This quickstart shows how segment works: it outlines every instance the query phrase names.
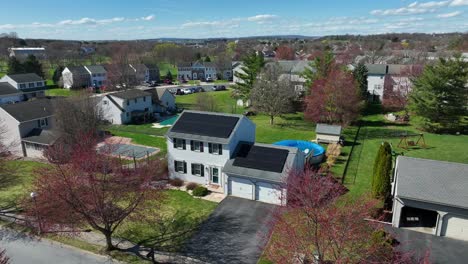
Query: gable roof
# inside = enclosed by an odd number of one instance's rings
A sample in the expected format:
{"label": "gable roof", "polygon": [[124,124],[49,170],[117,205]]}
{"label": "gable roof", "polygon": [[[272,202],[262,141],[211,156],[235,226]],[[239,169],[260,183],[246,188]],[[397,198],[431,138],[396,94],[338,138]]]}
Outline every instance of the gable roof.
{"label": "gable roof", "polygon": [[20,74],[6,75],[16,82],[19,83],[35,82],[44,81],[42,78],[35,73],[28,73],[24,74]]}
{"label": "gable roof", "polygon": [[375,75],[383,75],[387,74],[388,70],[388,66],[385,64],[365,64],[366,68],[367,68],[368,74]]}
{"label": "gable roof", "polygon": [[399,156],[397,159],[396,194],[397,197],[437,204],[463,208],[468,209],[468,164],[457,163]]}
{"label": "gable roof", "polygon": [[107,72],[103,66],[99,65],[90,65],[88,66],[84,66],[87,70],[93,74],[96,74],[107,73]]}
{"label": "gable roof", "polygon": [[59,131],[53,130],[49,130],[37,128],[34,128],[26,137],[22,138],[22,141],[39,144],[46,145],[51,145],[60,138],[60,134]]}
{"label": "gable roof", "polygon": [[141,72],[145,72],[150,69],[145,65],[143,64],[130,64],[130,65],[135,71],[139,73]]}
{"label": "gable roof", "polygon": [[66,67],[72,74],[81,75],[89,75],[89,73],[84,66],[68,66],[70,67]]}
{"label": "gable roof", "polygon": [[160,102],[161,100],[161,99],[166,92],[173,96],[168,90],[168,88],[149,88],[151,89],[146,89],[143,91],[150,93],[152,96],[153,103]]}
{"label": "gable roof", "polygon": [[52,101],[53,99],[44,98],[42,99],[38,99],[30,101],[13,104],[5,105],[0,106],[2,108],[14,118],[20,122],[25,122],[42,118],[48,117],[53,115],[54,113]]}
{"label": "gable roof", "polygon": [[0,96],[7,95],[19,94],[22,93],[20,90],[18,90],[13,86],[6,82],[0,82]]}
{"label": "gable roof", "polygon": [[331,125],[319,123],[316,127],[316,133],[319,134],[333,135],[340,136],[341,134],[342,127],[338,125]]}
{"label": "gable roof", "polygon": [[111,96],[120,98],[125,100],[129,100],[147,96],[151,96],[151,93],[146,92],[138,89],[131,89],[127,90],[117,92],[108,94]]}

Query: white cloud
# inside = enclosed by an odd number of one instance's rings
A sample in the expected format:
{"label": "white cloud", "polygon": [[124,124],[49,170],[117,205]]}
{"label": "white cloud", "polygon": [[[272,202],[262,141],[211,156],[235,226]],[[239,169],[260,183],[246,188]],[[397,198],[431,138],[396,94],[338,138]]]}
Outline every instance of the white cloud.
{"label": "white cloud", "polygon": [[247,21],[261,23],[259,24],[270,22],[273,20],[277,19],[279,17],[276,15],[266,14],[262,14],[260,15],[252,16],[247,18]]}
{"label": "white cloud", "polygon": [[151,14],[153,15],[151,15],[145,17],[140,18],[145,21],[150,21],[155,19],[155,15]]}
{"label": "white cloud", "polygon": [[449,18],[458,16],[463,13],[460,11],[455,11],[455,12],[440,14],[436,16],[439,18]]}
{"label": "white cloud", "polygon": [[436,12],[435,11],[440,8],[445,7],[451,4],[455,1],[468,1],[466,0],[455,0],[451,1],[433,1],[421,3],[417,2],[414,2],[404,7],[393,9],[377,10],[373,10],[369,13],[373,14],[371,15],[390,16],[406,15],[423,14]]}
{"label": "white cloud", "polygon": [[59,25],[97,25],[108,24],[117,22],[121,22],[125,20],[125,18],[121,17],[117,17],[109,19],[105,19],[97,20],[92,18],[88,18],[86,17],[76,20],[64,20],[57,23]]}
{"label": "white cloud", "polygon": [[468,0],[453,0],[450,4],[450,6],[464,6],[468,5]]}

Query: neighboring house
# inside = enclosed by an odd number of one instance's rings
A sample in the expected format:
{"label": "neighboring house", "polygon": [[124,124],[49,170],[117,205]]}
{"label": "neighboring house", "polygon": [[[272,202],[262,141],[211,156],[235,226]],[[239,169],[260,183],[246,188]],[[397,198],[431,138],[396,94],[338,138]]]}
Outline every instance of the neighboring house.
{"label": "neighboring house", "polygon": [[334,125],[322,124],[320,123],[316,125],[316,140],[317,142],[330,143],[338,143],[340,140],[341,135],[342,127],[338,125]]}
{"label": "neighboring house", "polygon": [[422,70],[422,67],[417,65],[410,65],[388,64],[365,64],[368,71],[368,75],[367,79],[368,83],[368,91],[373,100],[379,100],[381,101],[384,97],[385,90],[391,87],[395,90],[399,89],[408,92],[411,90],[412,84],[410,79],[412,76],[412,74]]}
{"label": "neighboring house", "polygon": [[[10,86],[14,87],[17,91],[21,93],[20,100],[17,101],[24,101],[28,100],[32,98],[41,97],[45,96],[45,91],[47,88],[44,81],[41,77],[34,73],[29,73],[25,74],[20,74],[6,75],[0,79],[0,83],[8,83]],[[6,84],[2,85],[6,88]]]}
{"label": "neighboring house", "polygon": [[449,162],[399,156],[396,161],[394,179],[392,184],[393,204],[393,212],[392,225],[395,227],[408,228],[413,230],[456,239],[468,240],[468,164],[455,163]]}
{"label": "neighboring house", "polygon": [[172,93],[169,92],[168,88],[150,88],[152,89],[147,89],[143,91],[150,93],[152,96],[153,112],[156,113],[162,113],[171,112],[176,110],[176,106],[175,97]]}
{"label": "neighboring house", "polygon": [[168,163],[170,178],[179,178],[188,182],[193,182],[219,189],[222,193],[244,198],[277,204],[282,204],[284,196],[283,192],[279,187],[279,183],[285,175],[289,169],[303,168],[304,163],[302,154],[295,148],[280,147],[271,145],[255,144],[255,124],[243,115],[239,115],[194,111],[184,111],[166,135],[168,147]]}
{"label": "neighboring house", "polygon": [[303,94],[306,90],[305,84],[306,80],[302,75],[307,68],[311,69],[310,64],[309,66],[310,61],[298,60],[281,60],[279,61],[266,63],[269,64],[278,63],[281,69],[282,74],[279,77],[279,79],[288,79],[294,87],[294,90],[298,93]]}
{"label": "neighboring house", "polygon": [[137,74],[135,70],[131,65],[127,64],[105,64],[104,67],[108,74],[108,76],[109,84],[115,87],[120,88],[119,86],[123,87],[127,87],[138,84],[137,79]]}
{"label": "neighboring house", "polygon": [[14,48],[16,47],[10,47],[12,48],[8,48],[10,58],[11,57],[15,57],[19,60],[25,60],[28,56],[32,55],[36,57],[38,59],[44,59],[46,56],[45,48],[41,47],[20,47]]}
{"label": "neighboring house", "polygon": [[129,64],[130,68],[134,71],[136,83],[139,84],[146,82],[149,82],[150,78],[150,75],[149,70],[146,65],[142,64]]}
{"label": "neighboring house", "polygon": [[213,62],[207,62],[197,61],[190,63],[182,64],[178,65],[178,79],[183,80],[200,80],[204,81],[208,79],[212,79],[213,80],[218,79],[218,74],[224,79],[228,79],[232,78],[232,69],[230,65],[223,68],[219,70]]}
{"label": "neighboring house", "polygon": [[235,75],[241,74],[245,74],[244,70],[243,69],[244,65],[243,62],[235,61],[236,62],[232,62],[233,80],[234,83],[243,83],[244,81],[245,80],[241,79]]}
{"label": "neighboring house", "polygon": [[103,66],[99,65],[94,65],[90,66],[84,66],[90,75],[90,82],[91,86],[96,87],[101,87],[106,85],[107,81],[107,72]]}
{"label": "neighboring house", "polygon": [[155,64],[144,64],[148,70],[149,76],[148,82],[156,82],[160,81],[160,71],[159,67]]}
{"label": "neighboring house", "polygon": [[5,127],[6,134],[4,138],[7,142],[4,143],[12,146],[11,150],[13,155],[17,156],[37,158],[43,158],[43,150],[54,143],[59,137],[59,133],[53,129],[54,124],[52,99],[48,99],[44,98],[31,101],[5,105],[0,106],[0,119]]}
{"label": "neighboring house", "polygon": [[96,50],[95,47],[83,46],[81,48],[80,46],[80,51],[83,55],[87,55],[95,53]]}
{"label": "neighboring house", "polygon": [[22,101],[24,97],[23,96],[22,92],[17,89],[8,83],[6,82],[0,82],[0,105],[5,104],[12,103],[16,103]]}
{"label": "neighboring house", "polygon": [[63,84],[64,88],[70,89],[71,88],[82,88],[89,87],[91,84],[91,78],[90,74],[87,69],[83,66],[67,66],[62,72],[62,76]]}
{"label": "neighboring house", "polygon": [[370,95],[371,96],[376,99],[381,100],[383,96],[384,91],[384,87],[385,77],[388,71],[388,65],[384,64],[366,64],[367,71],[368,71],[367,75],[368,91]]}
{"label": "neighboring house", "polygon": [[153,115],[152,108],[152,94],[138,89],[132,89],[128,90],[105,94],[101,95],[98,105],[104,113],[104,119],[113,124],[126,124],[137,121],[151,119]]}

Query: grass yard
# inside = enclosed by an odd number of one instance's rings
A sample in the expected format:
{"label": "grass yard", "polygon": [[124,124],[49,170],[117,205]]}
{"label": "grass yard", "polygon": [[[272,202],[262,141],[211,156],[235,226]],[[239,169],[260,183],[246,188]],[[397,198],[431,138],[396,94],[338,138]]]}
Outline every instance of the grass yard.
{"label": "grass yard", "polygon": [[178,73],[178,71],[177,67],[169,63],[161,62],[162,63],[158,63],[158,65],[160,72],[161,79],[163,80],[167,74],[168,71],[170,71],[175,80],[176,79],[177,79],[176,77]]}
{"label": "grass yard", "polygon": [[197,96],[213,96],[216,103],[215,110],[216,112],[233,113],[240,114],[244,112],[244,108],[236,106],[236,100],[231,97],[231,93],[230,89],[225,91],[221,91],[201,93],[190,94],[188,95],[176,96],[176,102],[179,108],[190,109],[195,110],[197,109],[196,100]]}
{"label": "grass yard", "polygon": [[166,139],[162,136],[154,136],[146,134],[127,132],[110,129],[109,131],[113,134],[113,135],[122,137],[131,138],[133,143],[141,145],[159,148],[162,151],[157,155],[165,155],[167,152],[167,146]]}
{"label": "grass yard", "polygon": [[46,95],[49,96],[60,96],[67,97],[73,95],[73,94],[78,92],[74,91],[73,91],[69,89],[55,88],[54,89],[50,89],[46,90]]}

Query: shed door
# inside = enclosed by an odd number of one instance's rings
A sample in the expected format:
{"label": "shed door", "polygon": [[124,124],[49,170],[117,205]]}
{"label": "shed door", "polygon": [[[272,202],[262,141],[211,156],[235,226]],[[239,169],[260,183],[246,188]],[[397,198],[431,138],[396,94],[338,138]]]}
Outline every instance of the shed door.
{"label": "shed door", "polygon": [[448,216],[446,217],[444,227],[445,225],[445,231],[443,234],[447,237],[464,240],[468,240],[468,219],[466,218],[455,216]]}
{"label": "shed door", "polygon": [[264,182],[258,182],[256,186],[256,200],[267,203],[276,204],[281,204],[281,191],[277,185],[272,184]]}
{"label": "shed door", "polygon": [[233,177],[229,177],[229,193],[230,195],[238,197],[252,200],[253,198],[253,186],[252,182],[246,179],[239,178]]}

